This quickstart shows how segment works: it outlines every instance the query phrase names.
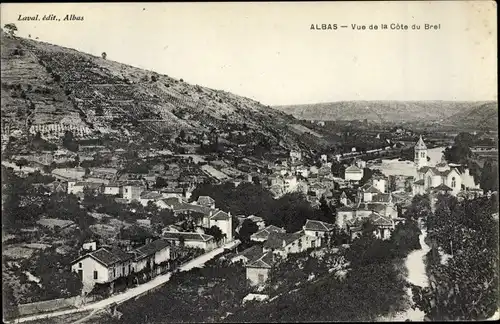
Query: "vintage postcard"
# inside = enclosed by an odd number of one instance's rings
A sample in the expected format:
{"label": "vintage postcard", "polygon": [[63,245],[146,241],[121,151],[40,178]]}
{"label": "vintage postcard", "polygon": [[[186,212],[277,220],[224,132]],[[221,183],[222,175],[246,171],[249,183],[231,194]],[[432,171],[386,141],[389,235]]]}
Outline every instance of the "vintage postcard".
{"label": "vintage postcard", "polygon": [[260,322],[459,321],[498,320],[499,298],[497,4],[492,1],[348,1],[342,2],[1,3],[2,286],[4,323],[109,323]]}

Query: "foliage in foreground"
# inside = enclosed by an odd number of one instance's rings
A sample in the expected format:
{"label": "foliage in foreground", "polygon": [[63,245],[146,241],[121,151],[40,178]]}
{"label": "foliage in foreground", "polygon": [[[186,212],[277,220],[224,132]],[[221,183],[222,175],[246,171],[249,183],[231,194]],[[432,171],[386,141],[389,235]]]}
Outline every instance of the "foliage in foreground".
{"label": "foliage in foreground", "polygon": [[439,197],[434,216],[429,223],[429,236],[436,246],[434,251],[439,249],[450,257],[445,263],[433,254],[429,254],[428,265],[428,274],[430,278],[430,288],[413,287],[414,300],[418,307],[424,311],[430,320],[483,320],[491,317],[498,308],[498,221],[493,219],[492,214],[498,211],[498,199],[496,195],[489,198],[483,197],[478,199],[459,202],[453,197],[447,196]]}

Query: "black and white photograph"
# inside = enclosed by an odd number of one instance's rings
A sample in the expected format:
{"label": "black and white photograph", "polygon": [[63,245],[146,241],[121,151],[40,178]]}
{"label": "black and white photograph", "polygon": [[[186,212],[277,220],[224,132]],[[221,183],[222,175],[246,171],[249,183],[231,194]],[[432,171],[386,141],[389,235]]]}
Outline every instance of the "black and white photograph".
{"label": "black and white photograph", "polygon": [[108,324],[485,321],[499,320],[499,232],[497,3],[493,1],[288,1],[280,2],[159,2],[1,3],[1,82],[2,306],[4,323],[49,324]]}

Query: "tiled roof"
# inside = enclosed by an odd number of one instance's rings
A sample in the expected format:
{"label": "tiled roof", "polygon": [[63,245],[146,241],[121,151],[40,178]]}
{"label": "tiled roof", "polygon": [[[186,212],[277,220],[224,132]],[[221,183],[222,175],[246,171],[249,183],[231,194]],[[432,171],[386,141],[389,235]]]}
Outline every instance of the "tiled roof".
{"label": "tiled roof", "polygon": [[379,194],[381,194],[381,191],[373,186],[372,184],[369,188],[362,190],[366,193]]}
{"label": "tiled roof", "polygon": [[141,193],[140,198],[143,199],[158,199],[163,197],[162,194],[155,192],[151,192],[145,191]]}
{"label": "tiled roof", "polygon": [[268,240],[264,243],[264,247],[270,249],[279,249],[283,248],[283,241],[285,246],[286,246],[291,243],[303,236],[304,236],[304,232],[303,230],[298,232],[292,233],[288,233],[274,232],[269,235]]}
{"label": "tiled roof", "polygon": [[217,220],[227,220],[231,218],[228,213],[218,210],[210,219]]}
{"label": "tiled roof", "polygon": [[133,258],[133,255],[125,252],[115,247],[103,247],[101,248],[82,256],[71,263],[74,263],[82,259],[87,256],[89,256],[107,267],[109,267],[114,264],[124,262]]}
{"label": "tiled roof", "polygon": [[102,183],[86,182],[76,182],[73,187],[80,186],[86,188],[95,189],[99,188],[104,185]]}
{"label": "tiled roof", "polygon": [[433,187],[433,190],[439,190],[452,191],[453,189],[448,186],[444,184],[441,184],[435,187]]}
{"label": "tiled roof", "polygon": [[379,212],[385,211],[386,207],[384,204],[378,203],[360,203],[358,207],[358,209],[363,210],[369,210]]}
{"label": "tiled roof", "polygon": [[169,242],[163,239],[158,239],[141,247],[136,249],[134,252],[136,253],[136,257],[135,259],[136,261],[146,257],[154,254],[170,246]]}
{"label": "tiled roof", "polygon": [[233,258],[236,257],[242,256],[248,259],[249,262],[251,262],[262,256],[262,246],[260,245],[255,245],[235,255]]}
{"label": "tiled roof", "polygon": [[246,267],[259,268],[272,268],[274,261],[273,253],[270,251],[264,254],[259,258],[254,261],[247,263]]}
{"label": "tiled roof", "polygon": [[391,195],[392,194],[386,193],[381,193],[372,196],[372,201],[375,202],[384,202],[388,203],[390,201]]}
{"label": "tiled roof", "polygon": [[420,179],[416,181],[413,183],[416,185],[424,185],[424,179]]}
{"label": "tiled roof", "polygon": [[389,218],[381,215],[377,213],[373,213],[369,215],[369,218],[372,223],[377,226],[389,226],[393,225],[392,220]]}
{"label": "tiled roof", "polygon": [[345,170],[345,172],[352,173],[362,173],[363,171],[363,170],[354,165],[352,165],[348,167]]}
{"label": "tiled roof", "polygon": [[179,240],[181,236],[182,238],[183,236],[186,241],[199,241],[206,242],[214,238],[213,237],[213,236],[205,234],[190,232],[171,232],[165,231],[167,232],[163,232],[163,237],[168,240],[168,239]]}
{"label": "tiled roof", "polygon": [[269,226],[251,235],[253,236],[250,237],[255,238],[264,239],[268,239],[268,238],[270,234],[275,232],[284,233],[285,231],[284,229],[280,228],[277,227],[273,225],[269,225]]}
{"label": "tiled roof", "polygon": [[334,226],[335,225],[324,222],[315,220],[310,220],[308,219],[305,224],[304,226],[304,230],[319,231],[329,231],[333,230]]}
{"label": "tiled roof", "polygon": [[215,203],[215,200],[212,198],[208,196],[199,196],[197,200],[198,204],[203,205],[211,205]]}
{"label": "tiled roof", "polygon": [[211,212],[216,211],[208,207],[197,205],[185,203],[183,203],[176,207],[174,208],[174,212],[178,212],[189,211],[201,213],[205,215],[209,215],[210,213]]}
{"label": "tiled roof", "polygon": [[162,200],[165,204],[169,206],[173,206],[174,209],[180,207],[182,203],[180,199],[176,197],[170,197],[168,198],[162,199]]}

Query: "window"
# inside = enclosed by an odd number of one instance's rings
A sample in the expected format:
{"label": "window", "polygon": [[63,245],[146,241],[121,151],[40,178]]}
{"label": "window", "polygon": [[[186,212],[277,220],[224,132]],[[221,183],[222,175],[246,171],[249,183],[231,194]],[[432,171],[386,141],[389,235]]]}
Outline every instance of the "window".
{"label": "window", "polygon": [[425,156],[425,152],[421,152],[421,157],[424,158]]}
{"label": "window", "polygon": [[125,276],[125,266],[123,266],[122,269],[122,275]]}
{"label": "window", "polygon": [[116,270],[117,269],[113,268],[113,277],[116,277]]}
{"label": "window", "polygon": [[264,275],[262,274],[258,274],[258,283],[260,284],[264,283],[265,279],[264,281]]}
{"label": "window", "polygon": [[455,177],[452,177],[451,187],[454,188],[456,187],[456,181]]}
{"label": "window", "polygon": [[315,241],[313,241],[315,240],[311,241],[311,247],[314,248],[315,248]]}
{"label": "window", "polygon": [[82,263],[80,261],[79,266],[79,268],[82,268]]}
{"label": "window", "polygon": [[128,265],[128,271],[130,275],[131,272],[131,264]]}
{"label": "window", "polygon": [[319,235],[319,233],[317,232],[315,232],[315,236],[318,237]]}
{"label": "window", "polygon": [[427,180],[428,186],[431,186],[432,184],[432,180],[431,176],[428,176]]}
{"label": "window", "polygon": [[94,278],[94,279],[98,279],[98,272],[96,271],[93,272]]}

